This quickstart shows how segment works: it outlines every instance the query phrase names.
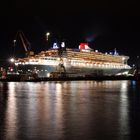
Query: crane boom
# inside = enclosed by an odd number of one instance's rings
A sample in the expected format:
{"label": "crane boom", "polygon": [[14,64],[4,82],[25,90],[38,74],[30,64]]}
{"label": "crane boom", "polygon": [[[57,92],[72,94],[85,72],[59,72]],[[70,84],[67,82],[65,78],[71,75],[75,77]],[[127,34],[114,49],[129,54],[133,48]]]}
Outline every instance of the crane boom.
{"label": "crane boom", "polygon": [[16,35],[16,39],[18,35],[19,36],[23,45],[25,52],[26,56],[34,55],[34,52],[32,51],[30,51],[30,43],[29,42],[22,31],[18,31]]}
{"label": "crane boom", "polygon": [[26,52],[28,52],[28,50],[26,46],[23,38],[21,34],[19,32],[19,35],[21,39],[23,46]]}

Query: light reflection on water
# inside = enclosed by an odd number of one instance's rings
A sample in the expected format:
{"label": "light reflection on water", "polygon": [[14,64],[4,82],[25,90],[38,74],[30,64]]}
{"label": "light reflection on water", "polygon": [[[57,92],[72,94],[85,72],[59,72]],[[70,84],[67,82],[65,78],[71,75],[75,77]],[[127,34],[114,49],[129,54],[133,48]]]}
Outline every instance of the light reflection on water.
{"label": "light reflection on water", "polygon": [[[0,126],[0,138],[3,139],[55,139],[96,139],[94,140],[107,139],[117,140],[124,139],[133,139],[137,134],[138,124],[135,128],[134,125],[135,121],[139,124],[140,120],[138,118],[134,118],[133,113],[139,116],[136,111],[133,105],[135,105],[135,96],[140,92],[139,87],[137,82],[131,81],[57,81],[52,82],[39,82],[35,83],[29,82],[19,82],[0,83]],[[133,128],[137,129],[133,132]],[[137,100],[140,99],[139,95]],[[140,110],[138,106],[137,110]]]}

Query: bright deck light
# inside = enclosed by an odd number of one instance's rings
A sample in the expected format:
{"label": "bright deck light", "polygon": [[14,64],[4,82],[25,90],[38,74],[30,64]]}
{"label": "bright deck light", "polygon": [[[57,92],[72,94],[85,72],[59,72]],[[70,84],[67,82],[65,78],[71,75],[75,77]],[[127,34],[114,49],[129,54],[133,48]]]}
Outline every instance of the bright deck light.
{"label": "bright deck light", "polygon": [[9,60],[13,63],[15,60],[16,59],[12,58]]}

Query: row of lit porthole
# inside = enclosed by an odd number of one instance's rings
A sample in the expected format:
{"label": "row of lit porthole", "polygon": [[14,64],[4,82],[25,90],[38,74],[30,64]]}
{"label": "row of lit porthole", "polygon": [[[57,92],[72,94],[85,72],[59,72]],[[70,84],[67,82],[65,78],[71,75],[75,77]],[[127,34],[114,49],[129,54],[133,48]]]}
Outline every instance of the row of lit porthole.
{"label": "row of lit porthole", "polygon": [[120,66],[122,65],[118,65],[106,64],[98,64],[94,63],[96,64],[91,63],[93,64],[89,63],[79,63],[71,62],[71,65],[78,66],[76,65],[81,66],[86,66],[84,67],[88,66],[95,67],[93,66],[97,67],[108,68],[128,68],[128,66],[126,65]]}

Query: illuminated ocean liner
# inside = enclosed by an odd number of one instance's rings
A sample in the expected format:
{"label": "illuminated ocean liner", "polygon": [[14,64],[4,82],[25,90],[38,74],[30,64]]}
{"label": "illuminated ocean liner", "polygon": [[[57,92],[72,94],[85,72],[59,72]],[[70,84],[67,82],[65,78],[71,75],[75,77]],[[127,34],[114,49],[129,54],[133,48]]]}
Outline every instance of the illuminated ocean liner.
{"label": "illuminated ocean liner", "polygon": [[127,60],[130,58],[127,56],[119,55],[116,51],[112,54],[102,53],[92,49],[88,47],[88,44],[84,43],[80,44],[78,49],[65,48],[64,43],[63,42],[61,48],[58,48],[55,43],[52,49],[50,49],[46,51],[41,51],[39,54],[22,58],[15,60],[15,65],[19,73],[27,74],[31,74],[35,73],[40,77],[50,77],[52,73],[62,73],[70,77],[75,77],[80,76],[84,77],[89,76],[103,76],[116,75],[120,75],[127,74],[131,67],[127,65]]}

